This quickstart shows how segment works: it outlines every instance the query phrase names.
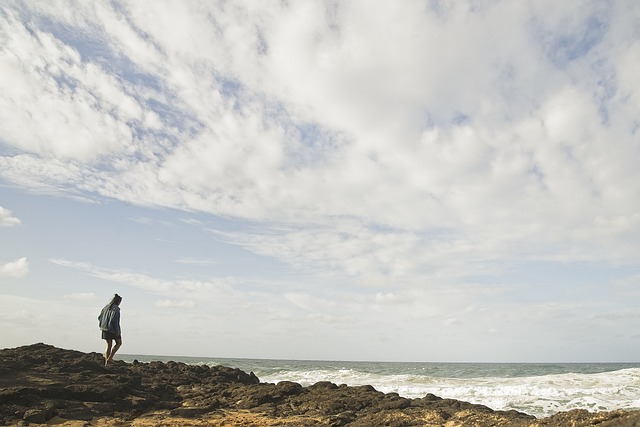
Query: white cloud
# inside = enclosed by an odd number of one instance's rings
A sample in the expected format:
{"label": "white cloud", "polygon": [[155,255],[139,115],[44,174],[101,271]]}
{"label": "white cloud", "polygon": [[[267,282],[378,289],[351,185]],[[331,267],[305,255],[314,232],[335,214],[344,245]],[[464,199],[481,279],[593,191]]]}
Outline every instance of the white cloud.
{"label": "white cloud", "polygon": [[[46,33],[37,30],[33,34],[13,16],[3,16],[0,35],[3,47],[0,53],[0,69],[7,78],[0,83],[0,91],[4,94],[0,103],[0,132],[6,142],[22,150],[47,157],[56,157],[82,161],[92,161],[103,155],[116,152],[131,144],[132,134],[127,122],[141,121],[141,109],[133,98],[126,94],[125,90],[115,77],[106,73],[94,63],[85,63],[78,52]],[[37,125],[33,120],[37,116]]]}
{"label": "white cloud", "polygon": [[319,312],[330,311],[328,312],[335,310],[336,306],[337,305],[335,301],[328,300],[312,296],[307,294],[293,293],[289,293],[284,295],[285,299],[293,304],[298,307],[308,311],[315,311]]}
{"label": "white cloud", "polygon": [[12,216],[12,212],[4,207],[0,206],[0,226],[5,227],[9,227],[16,226],[21,224],[21,220],[19,218]]}
{"label": "white cloud", "polygon": [[181,258],[174,261],[178,263],[196,266],[208,266],[213,265],[217,262],[213,259],[193,258]]}
{"label": "white cloud", "polygon": [[26,257],[22,257],[14,261],[0,264],[0,277],[5,277],[24,278],[28,274],[29,270],[29,264]]}
{"label": "white cloud", "polygon": [[[540,215],[581,221],[584,228],[593,227],[583,206],[591,205],[623,217],[636,209],[593,197],[617,194],[610,188],[633,182],[634,172],[616,172],[613,166],[631,156],[610,158],[596,148],[599,140],[609,139],[608,152],[624,151],[633,135],[620,133],[629,121],[603,128],[592,84],[597,69],[560,69],[544,53],[555,46],[550,40],[581,36],[592,12],[586,7],[576,11],[551,4],[494,4],[475,12],[462,4],[429,13],[421,2],[371,7],[356,2],[333,7],[313,3],[263,6],[241,5],[209,15],[193,4],[170,10],[160,4],[121,8],[85,7],[72,13],[57,7],[38,7],[36,11],[68,25],[101,29],[89,39],[106,43],[103,56],[123,55],[148,78],[137,80],[83,60],[82,54],[64,46],[64,35],[29,33],[20,22],[7,17],[8,39],[7,55],[30,65],[37,82],[63,77],[78,82],[69,97],[39,84],[27,86],[41,99],[50,97],[61,104],[36,114],[48,118],[52,112],[69,116],[67,126],[52,126],[75,137],[56,137],[39,148],[23,145],[42,136],[15,137],[8,128],[4,138],[20,149],[88,161],[100,155],[116,169],[110,172],[74,166],[63,175],[37,169],[40,160],[32,158],[33,168],[19,158],[3,159],[5,175],[28,186],[40,177],[60,185],[77,182],[76,187],[124,200],[258,219],[308,218],[316,221],[336,215],[349,215],[399,228],[459,227],[490,228],[499,223],[507,233],[538,220]],[[80,135],[76,122],[92,123],[79,107],[106,123],[80,144],[70,143]],[[599,59],[617,40],[606,37],[576,60]],[[569,148],[581,143],[585,156],[574,165],[562,159],[564,143]],[[608,61],[626,76],[631,51],[618,51]],[[170,129],[169,98],[184,111],[185,121]],[[298,126],[316,125],[314,140],[299,140]],[[139,82],[162,107],[155,110],[132,84]],[[138,134],[159,128],[165,140],[156,144]],[[628,101],[613,99],[605,108],[635,111]],[[144,116],[160,117],[165,127],[148,127]],[[324,160],[319,163],[298,163],[318,156]],[[45,132],[47,126],[29,127],[31,132]],[[154,88],[150,81],[160,82],[165,94]],[[82,104],[84,97],[95,99],[94,104]],[[24,123],[8,116],[4,123]],[[169,32],[167,28],[185,28],[185,32]],[[41,66],[29,58],[43,56]],[[117,17],[124,13],[135,25]],[[600,180],[610,170],[612,180]],[[565,217],[567,210],[582,217]],[[2,109],[13,116],[16,108]],[[274,104],[283,108],[275,115]]]}
{"label": "white cloud", "polygon": [[206,281],[200,281],[179,279],[173,280],[165,280],[156,278],[143,274],[125,270],[112,269],[97,267],[89,263],[73,261],[59,258],[49,259],[53,263],[64,267],[73,268],[82,271],[91,276],[106,280],[131,286],[157,294],[170,296],[189,295],[206,295],[216,292],[224,292],[230,285],[229,280],[221,279]]}
{"label": "white cloud", "polygon": [[391,304],[401,302],[403,302],[402,299],[393,293],[389,292],[387,293],[377,292],[374,297],[374,301],[377,303],[384,304]]}
{"label": "white cloud", "polygon": [[192,308],[196,305],[194,301],[190,300],[174,300],[167,299],[163,300],[157,300],[155,306],[161,308]]}
{"label": "white cloud", "polygon": [[134,218],[130,218],[130,220],[139,224],[148,225],[155,225],[170,226],[174,225],[171,222],[167,221],[163,221],[151,218],[145,217],[136,217]]}
{"label": "white cloud", "polygon": [[88,292],[80,293],[75,292],[67,295],[64,295],[63,298],[68,299],[80,301],[86,301],[91,302],[96,300],[96,294],[92,292]]}
{"label": "white cloud", "polygon": [[[473,356],[477,360],[530,360],[541,357],[557,360],[570,352],[562,344],[581,336],[606,337],[620,312],[632,321],[637,312],[627,294],[633,287],[633,281],[610,286],[603,282],[601,291],[607,294],[607,301],[592,301],[585,292],[571,293],[569,287],[559,288],[545,294],[535,293],[523,286],[463,283],[451,287],[448,283],[431,283],[422,287],[354,288],[311,275],[290,279],[290,283],[282,283],[283,278],[270,282],[249,277],[212,278],[202,282],[190,280],[151,276],[135,271],[109,269],[85,263],[56,259],[55,264],[75,269],[88,276],[118,284],[127,304],[122,316],[127,337],[134,338],[127,347],[131,353],[156,352],[163,349],[157,342],[160,338],[174,337],[187,354],[223,355],[226,350],[233,357],[282,357],[309,358],[336,357],[364,360],[372,357],[391,360],[462,360]],[[58,310],[41,303],[42,311],[35,311],[28,301],[15,306],[0,308],[0,325],[19,321],[27,330],[23,335],[35,341],[43,332],[39,324],[55,317]],[[73,314],[74,323],[95,319],[95,307],[78,302],[78,314]],[[620,326],[623,337],[637,330],[633,322]],[[547,352],[532,337],[543,337],[550,345]],[[98,338],[90,336],[81,340],[90,348]],[[62,302],[72,305],[76,299],[69,296]],[[167,325],[160,333],[154,325]],[[225,342],[224,348],[218,347],[222,336]],[[524,292],[525,298],[518,297],[517,292]]]}
{"label": "white cloud", "polygon": [[[634,263],[640,246],[640,189],[638,185],[637,119],[640,108],[637,78],[639,42],[634,25],[640,6],[569,5],[559,2],[494,2],[475,9],[470,3],[456,2],[429,9],[423,1],[382,4],[352,2],[329,5],[322,3],[237,2],[228,7],[190,3],[170,6],[160,1],[115,7],[110,5],[27,5],[19,12],[9,4],[3,17],[1,69],[14,80],[0,87],[0,139],[18,154],[0,156],[0,176],[25,188],[100,195],[140,205],[169,207],[255,221],[258,230],[227,233],[224,237],[261,255],[275,257],[296,269],[373,287],[426,287],[442,283],[459,284],[464,277],[486,274],[522,260],[602,261],[610,264]],[[91,275],[165,293],[215,289],[218,283],[157,279],[135,273],[88,267]],[[66,29],[75,29],[83,40],[71,37]],[[20,19],[21,12],[42,19]],[[179,262],[196,264],[202,259],[184,259]]]}

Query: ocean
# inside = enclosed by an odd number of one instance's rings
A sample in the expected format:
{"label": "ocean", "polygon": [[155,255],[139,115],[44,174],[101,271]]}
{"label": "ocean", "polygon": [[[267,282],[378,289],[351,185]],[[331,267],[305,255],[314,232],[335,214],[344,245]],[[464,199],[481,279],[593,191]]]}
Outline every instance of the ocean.
{"label": "ocean", "polygon": [[445,398],[450,398],[484,405],[496,410],[517,410],[540,418],[574,409],[586,409],[590,411],[608,411],[618,409],[640,409],[640,363],[424,363],[313,361],[207,358],[163,356],[119,355],[119,359],[130,362],[136,359],[141,362],[170,360],[189,364],[222,365],[256,373],[261,382],[274,383],[281,381],[293,381],[305,386],[324,381],[353,386],[368,384],[385,393],[394,392],[408,398],[419,398],[429,393]]}

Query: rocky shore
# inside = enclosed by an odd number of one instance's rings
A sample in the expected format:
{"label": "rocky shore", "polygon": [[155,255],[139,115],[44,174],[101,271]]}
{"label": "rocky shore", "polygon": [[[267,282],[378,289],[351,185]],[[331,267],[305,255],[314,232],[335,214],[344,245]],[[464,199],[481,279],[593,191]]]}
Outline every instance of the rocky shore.
{"label": "rocky shore", "polygon": [[640,426],[640,411],[619,411],[592,413],[585,410],[575,410],[540,419],[514,411],[495,411],[487,407],[430,395],[417,399],[406,399],[394,393],[382,393],[369,386],[350,387],[322,381],[306,388],[288,381],[276,384],[262,383],[254,374],[227,367],[196,366],[173,362],[129,363],[118,361],[104,368],[102,355],[62,349],[41,343],[28,346],[0,350],[0,425],[121,426],[343,426],[357,427],[388,426],[532,426]]}

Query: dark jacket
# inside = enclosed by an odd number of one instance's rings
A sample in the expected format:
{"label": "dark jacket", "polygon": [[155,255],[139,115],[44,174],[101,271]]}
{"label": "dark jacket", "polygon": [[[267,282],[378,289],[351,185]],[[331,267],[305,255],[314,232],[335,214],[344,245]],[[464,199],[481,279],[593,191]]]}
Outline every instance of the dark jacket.
{"label": "dark jacket", "polygon": [[120,320],[120,310],[119,306],[114,304],[112,305],[109,304],[103,308],[98,318],[99,322],[99,326],[102,331],[107,331],[119,336],[121,335]]}

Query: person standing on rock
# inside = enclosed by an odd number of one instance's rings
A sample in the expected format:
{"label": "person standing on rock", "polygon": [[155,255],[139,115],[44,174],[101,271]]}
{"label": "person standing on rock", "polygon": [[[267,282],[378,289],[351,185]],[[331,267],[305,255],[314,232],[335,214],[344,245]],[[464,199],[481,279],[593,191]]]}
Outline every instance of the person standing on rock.
{"label": "person standing on rock", "polygon": [[[111,301],[111,302],[104,307],[98,317],[99,322],[99,326],[102,332],[102,339],[106,340],[105,365],[106,366],[112,361],[114,356],[122,344],[120,321],[120,310],[119,306],[123,298],[116,293]],[[115,346],[112,345],[115,339]]]}

